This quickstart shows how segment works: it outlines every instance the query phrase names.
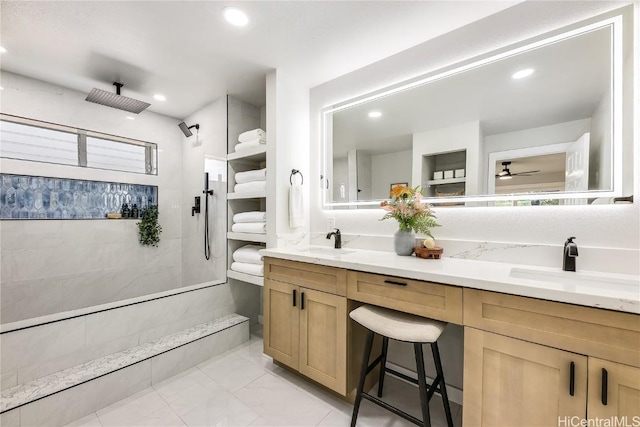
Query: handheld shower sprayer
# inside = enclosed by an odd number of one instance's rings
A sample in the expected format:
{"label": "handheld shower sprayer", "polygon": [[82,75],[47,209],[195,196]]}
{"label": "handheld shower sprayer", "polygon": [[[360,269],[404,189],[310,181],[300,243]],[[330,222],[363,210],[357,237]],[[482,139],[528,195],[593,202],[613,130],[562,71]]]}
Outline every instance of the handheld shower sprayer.
{"label": "handheld shower sprayer", "polygon": [[204,188],[203,192],[205,200],[205,220],[204,243],[204,249],[205,259],[208,260],[210,259],[210,247],[209,224],[209,196],[213,196],[214,193],[212,189],[209,189],[209,173],[205,172],[204,184]]}
{"label": "handheld shower sprayer", "polygon": [[190,126],[188,126],[184,123],[186,122],[182,122],[178,125],[186,137],[190,137],[194,134],[191,131],[192,128],[195,128],[197,132],[198,131],[200,126],[197,124]]}

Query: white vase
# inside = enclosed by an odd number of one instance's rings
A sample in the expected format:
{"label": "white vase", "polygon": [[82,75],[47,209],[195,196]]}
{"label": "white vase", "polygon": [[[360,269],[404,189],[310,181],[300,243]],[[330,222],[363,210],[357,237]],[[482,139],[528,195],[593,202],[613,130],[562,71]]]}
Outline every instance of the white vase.
{"label": "white vase", "polygon": [[413,254],[415,243],[415,232],[408,230],[399,230],[394,234],[394,250],[397,255],[404,256],[409,256]]}

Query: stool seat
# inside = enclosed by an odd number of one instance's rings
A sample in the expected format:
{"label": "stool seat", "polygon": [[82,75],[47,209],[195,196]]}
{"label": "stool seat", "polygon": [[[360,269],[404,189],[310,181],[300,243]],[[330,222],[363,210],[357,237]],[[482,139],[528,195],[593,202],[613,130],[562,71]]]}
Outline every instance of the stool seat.
{"label": "stool seat", "polygon": [[435,320],[396,311],[376,306],[364,305],[350,312],[350,316],[352,319],[366,328],[378,334],[395,340],[416,343],[431,343],[436,342],[446,326],[445,322]]}

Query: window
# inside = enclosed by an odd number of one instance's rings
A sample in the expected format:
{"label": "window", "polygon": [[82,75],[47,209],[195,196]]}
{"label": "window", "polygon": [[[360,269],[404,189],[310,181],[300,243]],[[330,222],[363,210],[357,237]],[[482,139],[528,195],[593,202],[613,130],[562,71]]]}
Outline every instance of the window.
{"label": "window", "polygon": [[157,174],[157,148],[156,144],[58,125],[2,114],[0,118],[0,157],[24,160],[120,171],[145,174]]}

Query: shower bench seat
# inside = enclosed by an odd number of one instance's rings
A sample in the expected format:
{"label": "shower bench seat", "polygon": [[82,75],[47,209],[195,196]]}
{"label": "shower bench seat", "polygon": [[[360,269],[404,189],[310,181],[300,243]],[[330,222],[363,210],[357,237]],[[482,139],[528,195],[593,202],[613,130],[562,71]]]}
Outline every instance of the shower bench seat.
{"label": "shower bench seat", "polygon": [[[154,362],[159,361],[157,357],[239,325],[246,326],[248,336],[249,318],[236,314],[231,314],[212,321],[191,327],[187,329],[141,345],[80,364],[67,369],[3,390],[0,401],[0,414],[4,414],[21,407],[79,386],[120,371],[145,361],[150,361],[150,368],[153,372]],[[83,390],[88,395],[94,394],[98,397],[109,390],[101,390],[99,386],[97,390]],[[204,353],[188,349],[187,355],[180,354],[179,357],[187,357],[196,353]],[[219,354],[226,350],[229,345],[221,345]],[[219,338],[227,344],[223,333]],[[195,364],[203,362],[194,359]],[[152,371],[151,378],[155,376]]]}

